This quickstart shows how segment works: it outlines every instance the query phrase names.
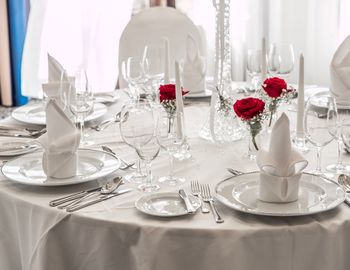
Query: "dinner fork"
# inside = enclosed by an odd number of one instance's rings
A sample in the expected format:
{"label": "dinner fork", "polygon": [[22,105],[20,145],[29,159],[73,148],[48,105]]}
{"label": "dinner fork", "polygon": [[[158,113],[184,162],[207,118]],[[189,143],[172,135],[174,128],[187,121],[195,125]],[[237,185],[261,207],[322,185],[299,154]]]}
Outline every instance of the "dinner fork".
{"label": "dinner fork", "polygon": [[198,182],[199,181],[191,181],[191,190],[192,194],[200,199],[202,203],[201,204],[201,209],[202,213],[208,213],[210,212],[206,205],[205,204],[201,195],[200,190],[200,186]]}
{"label": "dinner fork", "polygon": [[223,223],[224,221],[221,217],[217,210],[215,205],[214,202],[212,195],[211,197],[210,189],[208,184],[202,184],[201,186],[200,184],[201,195],[202,197],[204,202],[209,202],[210,205],[216,222],[219,223]]}

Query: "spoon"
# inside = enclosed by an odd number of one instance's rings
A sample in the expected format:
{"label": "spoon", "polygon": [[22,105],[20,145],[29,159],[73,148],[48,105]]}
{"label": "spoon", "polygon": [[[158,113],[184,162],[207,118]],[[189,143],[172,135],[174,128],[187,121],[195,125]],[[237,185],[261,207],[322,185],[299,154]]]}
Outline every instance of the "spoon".
{"label": "spoon", "polygon": [[89,193],[82,197],[72,201],[66,204],[63,204],[57,207],[59,209],[63,209],[75,206],[86,199],[96,195],[106,195],[111,193],[115,191],[123,182],[121,177],[116,177],[110,182],[105,183],[101,188],[100,191],[93,192]]}
{"label": "spoon", "polygon": [[115,123],[120,122],[121,118],[121,112],[117,113],[114,117],[114,118],[107,119],[103,121],[99,124],[95,126],[92,126],[91,128],[97,131],[101,131],[105,129],[113,123]]}
{"label": "spoon", "polygon": [[338,182],[343,188],[346,193],[350,193],[350,177],[346,175],[342,174],[340,174],[338,178]]}
{"label": "spoon", "polygon": [[115,156],[116,157],[117,157],[126,165],[122,167],[120,167],[121,170],[125,170],[129,168],[137,169],[136,168],[136,167],[135,163],[131,163],[124,160],[117,156],[117,154],[110,148],[106,146],[101,146],[102,150],[109,153]]}

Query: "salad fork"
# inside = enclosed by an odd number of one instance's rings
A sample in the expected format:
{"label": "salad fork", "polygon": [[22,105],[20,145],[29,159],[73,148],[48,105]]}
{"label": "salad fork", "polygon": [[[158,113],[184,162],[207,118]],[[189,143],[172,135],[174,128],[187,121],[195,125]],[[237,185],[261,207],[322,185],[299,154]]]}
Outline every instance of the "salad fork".
{"label": "salad fork", "polygon": [[201,195],[200,190],[200,186],[198,182],[199,181],[191,181],[191,192],[192,194],[200,199],[202,203],[201,204],[201,209],[202,213],[208,213],[210,212],[206,205],[205,204]]}
{"label": "salad fork", "polygon": [[210,189],[208,184],[202,184],[200,187],[201,191],[201,195],[203,199],[204,202],[209,202],[210,205],[216,222],[219,223],[223,223],[224,221],[218,212],[214,203],[213,197],[211,196]]}

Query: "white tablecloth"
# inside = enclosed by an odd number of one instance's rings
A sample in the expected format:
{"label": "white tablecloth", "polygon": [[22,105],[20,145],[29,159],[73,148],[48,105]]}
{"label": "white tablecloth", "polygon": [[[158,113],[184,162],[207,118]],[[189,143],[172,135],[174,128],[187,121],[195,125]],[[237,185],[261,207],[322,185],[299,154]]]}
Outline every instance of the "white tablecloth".
{"label": "white tablecloth", "polygon": [[[120,196],[71,214],[48,206],[50,200],[88,187],[97,185],[96,181],[81,185],[49,188],[20,185],[1,177],[0,189],[0,270],[54,270],[103,269],[182,270],[189,269],[211,270],[215,269],[262,270],[282,269],[287,270],[331,270],[350,270],[350,258],[347,253],[350,248],[350,209],[345,203],[330,212],[301,217],[265,217],[246,214],[235,211],[217,203],[218,208],[226,222],[220,224],[215,223],[212,214],[203,214],[199,212],[191,216],[175,218],[158,218],[147,216],[137,211],[133,206],[134,201],[143,194],[136,191]],[[188,181],[182,186],[189,191],[189,180],[197,180],[203,183],[209,183],[213,191],[216,183],[228,176],[226,168],[230,167],[243,171],[257,170],[255,163],[243,157],[248,149],[246,140],[224,145],[213,144],[198,137],[198,131],[206,119],[208,108],[207,103],[200,105],[186,107],[187,131],[191,148],[192,158],[186,161],[176,163],[176,174],[184,176]],[[97,142],[108,141],[111,147],[126,159],[132,159],[135,155],[132,149],[121,143],[117,124],[102,133],[90,132]],[[167,174],[169,167],[166,154],[162,152],[153,163],[154,178]],[[336,144],[332,143],[324,149],[323,165],[336,161]],[[316,153],[313,149],[306,156],[310,162],[308,170],[314,169]],[[163,186],[160,191],[172,190]],[[7,122],[15,123],[14,119],[8,119]],[[294,112],[288,112],[293,120]],[[350,161],[349,156],[344,156],[345,160]],[[119,102],[114,109],[121,107]]]}

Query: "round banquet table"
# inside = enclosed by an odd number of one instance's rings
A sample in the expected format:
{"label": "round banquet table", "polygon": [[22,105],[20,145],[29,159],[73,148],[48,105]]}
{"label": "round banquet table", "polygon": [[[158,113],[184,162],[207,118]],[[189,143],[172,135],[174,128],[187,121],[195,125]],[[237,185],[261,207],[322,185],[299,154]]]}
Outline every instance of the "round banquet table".
{"label": "round banquet table", "polygon": [[[193,215],[174,218],[157,218],[140,213],[134,206],[135,200],[142,196],[142,192],[134,191],[92,206],[70,213],[50,207],[47,203],[53,199],[100,184],[107,179],[103,179],[83,184],[60,187],[38,187],[19,184],[6,179],[1,174],[0,189],[0,269],[9,270],[76,270],[80,269],[167,270],[189,269],[211,270],[215,269],[226,270],[280,269],[289,270],[325,270],[350,269],[350,258],[347,254],[350,249],[350,208],[344,203],[335,209],[323,213],[297,217],[280,217],[258,216],[235,211],[216,201],[217,208],[225,220],[222,224],[215,223],[212,214],[203,214],[199,211]],[[247,139],[225,144],[216,144],[202,139],[198,136],[198,132],[207,118],[209,108],[208,102],[196,102],[187,103],[185,110],[187,133],[192,155],[190,159],[176,162],[175,173],[188,179],[181,187],[189,191],[190,180],[197,180],[201,183],[208,183],[213,191],[218,182],[229,176],[225,168],[229,167],[246,172],[258,169],[255,162],[244,157],[247,151]],[[135,158],[135,152],[123,143],[116,124],[99,133],[89,129],[90,140],[94,139],[96,148],[103,144],[108,145],[124,158],[129,160]],[[163,152],[153,161],[153,171],[155,180],[168,172],[169,166],[167,154]],[[323,166],[336,161],[336,143],[334,141],[323,150]],[[306,171],[311,170],[315,167],[316,151],[313,149],[304,156],[310,161]],[[119,100],[116,104],[110,107],[110,113],[120,109],[123,100]],[[295,112],[288,111],[292,130],[295,125]],[[180,187],[170,188],[163,186],[159,192],[170,191],[177,191]],[[1,123],[20,124],[10,118]],[[350,162],[350,156],[344,155],[344,160]],[[121,175],[126,173],[118,170],[114,175]]]}

